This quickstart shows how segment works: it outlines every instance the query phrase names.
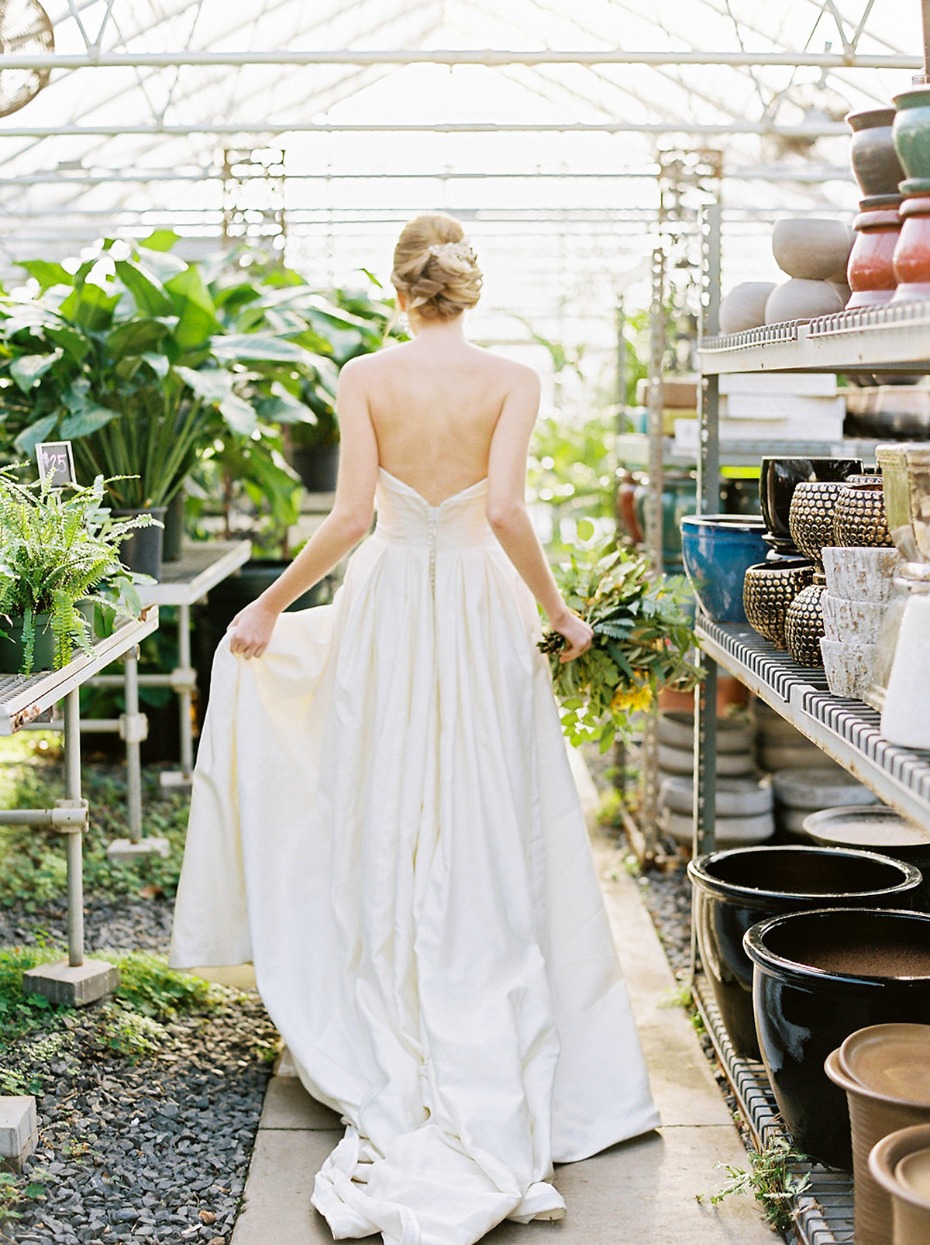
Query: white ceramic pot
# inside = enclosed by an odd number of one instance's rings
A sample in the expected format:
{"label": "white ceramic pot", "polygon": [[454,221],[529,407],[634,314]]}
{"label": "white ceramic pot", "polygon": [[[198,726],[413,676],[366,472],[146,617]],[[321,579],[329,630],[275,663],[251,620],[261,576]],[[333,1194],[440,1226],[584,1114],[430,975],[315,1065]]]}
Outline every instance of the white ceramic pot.
{"label": "white ceramic pot", "polygon": [[772,251],[778,265],[789,277],[816,280],[825,280],[845,270],[854,236],[849,225],[842,221],[826,218],[796,217],[777,220],[772,233]]}
{"label": "white ceramic pot", "polygon": [[767,300],[765,314],[765,324],[781,323],[788,321],[804,321],[842,311],[845,304],[838,287],[824,280],[815,280],[792,278],[774,289]]}
{"label": "white ceramic pot", "polygon": [[891,742],[915,749],[930,749],[930,594],[911,593],[901,618],[893,661],[882,708],[881,725],[882,735]]}
{"label": "white ceramic pot", "polygon": [[[659,743],[657,747],[657,761],[660,772],[667,774],[693,774],[693,750]],[[731,753],[718,752],[716,760],[716,774],[723,776],[744,776],[752,773],[754,765],[752,754],[748,751]]]}
{"label": "white ceramic pot", "polygon": [[719,311],[720,333],[725,334],[734,334],[764,325],[766,303],[775,286],[773,282],[743,282],[734,287],[722,300]]}
{"label": "white ceramic pot", "polygon": [[896,549],[879,547],[825,547],[821,552],[827,584],[827,591],[830,595],[850,600],[887,603],[893,588],[893,579],[901,564],[901,559]]}
{"label": "white ceramic pot", "polygon": [[837,641],[850,641],[861,644],[876,644],[886,609],[885,602],[863,601],[833,596],[827,591],[821,599],[826,639]]}
{"label": "white ceramic pot", "polygon": [[[715,817],[715,840],[718,848],[736,847],[766,841],[773,836],[775,829],[774,815],[770,812],[752,816],[738,817]],[[661,825],[665,832],[679,844],[690,845],[693,838],[693,822],[691,816],[672,812],[666,808],[661,817]]]}
{"label": "white ceramic pot", "polygon": [[822,637],[820,644],[828,686],[833,695],[862,699],[863,694],[871,684],[876,650],[875,643],[862,644],[849,641],[837,641]]}
{"label": "white ceramic pot", "polygon": [[[715,787],[715,812],[718,817],[738,817],[755,816],[771,812],[773,807],[773,795],[770,782],[766,779],[758,780],[751,778],[719,778]],[[665,777],[660,784],[659,801],[660,807],[667,808],[672,812],[688,816],[692,813],[694,785],[692,776]]]}

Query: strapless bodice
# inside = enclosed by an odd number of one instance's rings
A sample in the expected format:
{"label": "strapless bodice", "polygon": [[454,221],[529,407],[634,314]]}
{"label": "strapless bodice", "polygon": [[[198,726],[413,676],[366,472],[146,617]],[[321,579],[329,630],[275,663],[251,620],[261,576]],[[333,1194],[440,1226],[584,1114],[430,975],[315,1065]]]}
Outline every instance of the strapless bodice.
{"label": "strapless bodice", "polygon": [[447,498],[438,505],[432,505],[416,490],[380,467],[377,493],[377,524],[374,535],[391,543],[430,546],[472,546],[486,544],[496,546],[497,542],[486,518],[487,478],[480,480]]}

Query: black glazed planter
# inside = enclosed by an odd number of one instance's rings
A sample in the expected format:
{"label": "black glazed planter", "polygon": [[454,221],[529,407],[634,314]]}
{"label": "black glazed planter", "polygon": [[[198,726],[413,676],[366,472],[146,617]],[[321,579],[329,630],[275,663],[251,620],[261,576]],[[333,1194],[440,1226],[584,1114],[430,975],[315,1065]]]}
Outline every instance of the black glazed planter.
{"label": "black glazed planter", "polygon": [[748,929],[767,916],[826,906],[912,908],[923,881],[918,869],[874,852],[798,846],[755,846],[705,854],[689,862],[688,872],[693,888],[693,916],[702,962],[731,1042],[739,1056],[760,1059],[752,1005],[753,965],[742,943]]}
{"label": "black glazed planter", "polygon": [[930,913],[844,907],[792,913],[763,920],[749,929],[743,943],[754,965],[753,1003],[761,1051],[778,1105],[797,1149],[828,1164],[851,1170],[851,1144],[848,1112],[844,1092],[830,1081],[824,1070],[825,1058],[856,1030],[875,1024],[899,1022],[930,1023]]}
{"label": "black glazed planter", "polygon": [[854,459],[784,457],[763,457],[761,461],[760,482],[760,508],[767,527],[767,541],[777,550],[799,556],[788,526],[788,519],[792,497],[797,483],[845,479],[862,471],[861,460]]}

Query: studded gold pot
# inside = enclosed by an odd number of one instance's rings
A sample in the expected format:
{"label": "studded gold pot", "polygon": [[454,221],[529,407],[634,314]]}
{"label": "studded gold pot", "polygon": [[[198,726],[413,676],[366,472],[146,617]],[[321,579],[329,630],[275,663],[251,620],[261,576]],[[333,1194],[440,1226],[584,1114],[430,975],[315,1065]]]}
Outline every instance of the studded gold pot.
{"label": "studded gold pot", "polygon": [[835,545],[834,530],[834,515],[836,505],[845,481],[826,481],[800,482],[793,492],[789,513],[789,529],[796,546],[804,556],[820,563],[822,548]]}
{"label": "studded gold pot", "polygon": [[785,616],[785,644],[790,655],[799,664],[811,667],[822,667],[823,663],[820,642],[825,633],[822,605],[822,596],[826,589],[826,580],[822,571],[815,571],[811,585],[801,590],[791,601]]}
{"label": "studded gold pot", "polygon": [[770,640],[777,649],[784,650],[786,646],[785,631],[785,619],[790,604],[800,591],[811,584],[816,569],[814,563],[806,559],[786,559],[780,562],[761,562],[748,567],[744,577],[743,602],[748,623],[763,637]]}
{"label": "studded gold pot", "polygon": [[840,491],[834,511],[834,545],[839,546],[876,547],[891,547],[893,543],[886,518],[883,486],[880,476],[851,476]]}

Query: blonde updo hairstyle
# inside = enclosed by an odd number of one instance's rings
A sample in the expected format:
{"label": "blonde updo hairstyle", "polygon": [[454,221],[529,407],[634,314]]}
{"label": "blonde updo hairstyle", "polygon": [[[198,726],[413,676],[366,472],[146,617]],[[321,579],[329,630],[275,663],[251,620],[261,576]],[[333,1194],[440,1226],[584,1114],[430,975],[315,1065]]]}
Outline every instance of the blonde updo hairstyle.
{"label": "blonde updo hairstyle", "polygon": [[477,304],[483,279],[474,251],[465,239],[463,227],[458,220],[444,213],[423,214],[408,222],[402,231],[395,248],[391,280],[397,291],[405,294],[408,308],[426,320],[448,320]]}

